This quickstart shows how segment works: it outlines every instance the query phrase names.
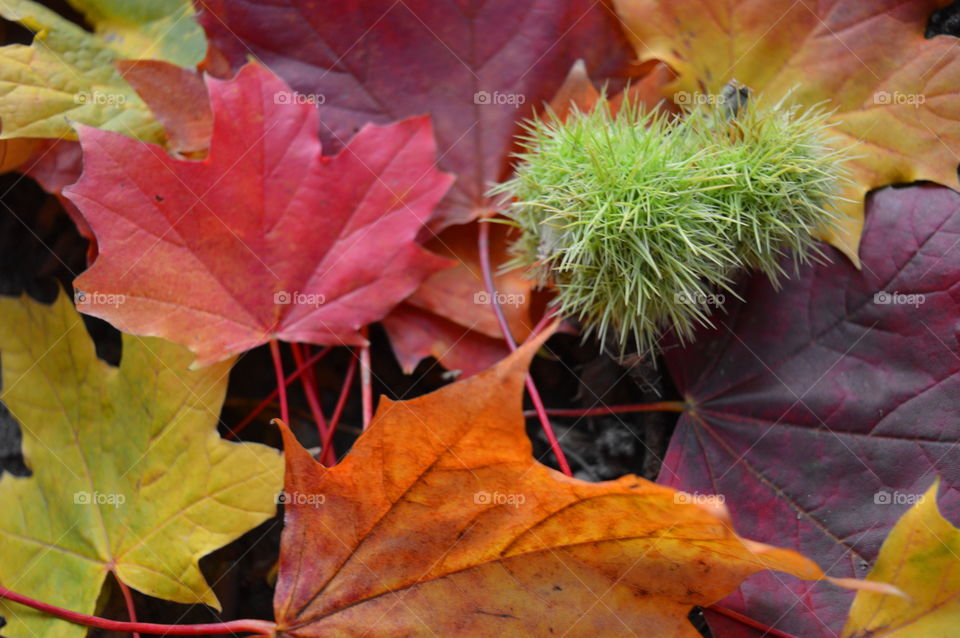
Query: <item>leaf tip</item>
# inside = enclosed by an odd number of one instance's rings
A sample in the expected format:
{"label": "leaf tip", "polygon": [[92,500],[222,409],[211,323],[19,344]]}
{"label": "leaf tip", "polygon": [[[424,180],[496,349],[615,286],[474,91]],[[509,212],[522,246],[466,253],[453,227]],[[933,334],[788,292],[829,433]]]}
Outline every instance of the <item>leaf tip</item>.
{"label": "leaf tip", "polygon": [[306,467],[314,465],[322,465],[311,454],[298,440],[288,425],[281,418],[274,418],[269,422],[280,429],[283,444],[284,458],[286,466],[286,477],[285,482],[289,481],[290,476],[297,474]]}
{"label": "leaf tip", "polygon": [[909,600],[911,597],[899,588],[891,584],[884,582],[858,579],[854,578],[841,578],[825,577],[830,582],[843,588],[860,591],[868,591],[881,594],[897,596]]}

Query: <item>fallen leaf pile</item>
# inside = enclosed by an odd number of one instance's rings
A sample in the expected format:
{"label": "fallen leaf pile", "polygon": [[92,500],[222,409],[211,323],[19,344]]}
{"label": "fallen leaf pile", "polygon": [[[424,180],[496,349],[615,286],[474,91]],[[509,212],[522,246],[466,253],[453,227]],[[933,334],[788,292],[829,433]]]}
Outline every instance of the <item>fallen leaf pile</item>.
{"label": "fallen leaf pile", "polygon": [[[87,628],[11,600],[8,591],[74,614],[133,617],[151,598],[227,612],[244,611],[255,588],[273,588],[272,638],[351,636],[701,636],[704,621],[715,638],[947,638],[960,623],[960,305],[960,58],[950,0],[529,0],[525,2],[238,0],[0,0],[7,31],[0,52],[0,165],[6,181],[0,202],[0,424],[23,435],[0,444],[22,460],[24,475],[0,475],[0,631],[11,638],[80,638]],[[684,117],[686,107],[715,102],[731,81],[747,87],[751,100],[821,106],[830,111],[835,144],[850,148],[852,184],[834,206],[840,225],[821,231],[823,260],[795,270],[775,289],[763,275],[744,274],[691,342],[663,333],[657,361],[610,357],[596,341],[577,342],[575,322],[552,316],[554,288],[539,289],[523,269],[506,269],[517,234],[499,214],[507,203],[488,194],[509,177],[529,118],[562,118],[600,103],[657,109],[664,118]],[[235,600],[213,594],[217,581],[200,561],[266,522],[276,528],[260,577]],[[583,477],[593,463],[577,441],[598,444],[617,425],[658,472],[593,483],[558,472],[564,451]],[[661,375],[662,401],[554,428],[540,404],[606,407],[609,370],[623,378]],[[300,388],[274,402],[262,380],[292,376],[290,353]],[[262,405],[238,426],[234,414],[252,398]],[[675,409],[673,418],[620,413]],[[664,458],[647,443],[660,436]]]}

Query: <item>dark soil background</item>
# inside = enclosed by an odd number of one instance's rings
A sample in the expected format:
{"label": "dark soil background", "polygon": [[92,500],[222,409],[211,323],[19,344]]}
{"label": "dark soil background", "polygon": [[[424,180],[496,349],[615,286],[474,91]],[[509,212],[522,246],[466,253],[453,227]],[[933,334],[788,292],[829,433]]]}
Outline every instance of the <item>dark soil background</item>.
{"label": "dark soil background", "polygon": [[[49,303],[61,287],[70,294],[72,279],[86,268],[86,240],[81,238],[56,198],[46,193],[29,178],[11,174],[0,176],[0,295],[26,295]],[[601,353],[600,344],[569,335],[555,335],[548,344],[549,356],[538,357],[531,370],[548,408],[583,408],[679,398],[662,366],[634,357],[619,362]],[[164,602],[134,593],[140,621],[168,623],[196,623],[243,618],[272,618],[271,574],[278,556],[282,517],[278,516],[202,560],[201,567],[223,605],[222,614],[203,606],[189,606]],[[676,414],[639,413],[576,419],[552,419],[576,475],[587,480],[606,480],[631,472],[654,480],[677,418]],[[443,369],[432,359],[422,362],[412,376],[402,374],[383,331],[376,325],[371,331],[374,396],[386,395],[394,399],[406,399],[427,393],[449,383]],[[263,346],[243,355],[233,370],[220,427],[224,434],[276,387],[269,351]],[[20,427],[0,402],[0,471],[27,477],[33,469],[21,454]],[[327,415],[333,409],[351,354],[339,347],[317,367],[317,382]],[[308,447],[318,446],[316,430],[298,382],[291,386],[291,421],[300,441]],[[100,357],[116,366],[122,356],[119,333],[96,318],[84,317]],[[355,382],[334,444],[342,457],[359,432],[361,422],[359,388]],[[925,36],[944,34],[960,36],[960,0],[932,15]],[[241,438],[280,447],[279,434],[268,422],[280,412],[274,404],[244,431]],[[102,593],[99,615],[126,620],[126,609],[116,584],[110,581]],[[538,458],[547,465],[556,466],[536,419],[530,419],[527,426]],[[3,25],[4,43],[30,43],[31,35],[17,25]],[[83,20],[61,0],[43,3],[83,25]],[[709,636],[700,610],[690,615],[705,636]],[[121,636],[93,630],[91,636]],[[294,363],[287,358],[285,368],[292,372]]]}

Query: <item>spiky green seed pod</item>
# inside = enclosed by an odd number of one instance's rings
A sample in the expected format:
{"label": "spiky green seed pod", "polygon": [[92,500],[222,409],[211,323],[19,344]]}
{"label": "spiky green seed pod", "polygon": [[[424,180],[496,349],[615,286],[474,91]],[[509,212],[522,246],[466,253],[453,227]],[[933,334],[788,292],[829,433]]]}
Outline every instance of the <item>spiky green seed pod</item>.
{"label": "spiky green seed pod", "polygon": [[819,252],[812,233],[833,223],[830,207],[846,178],[843,153],[835,151],[828,136],[827,113],[820,109],[787,108],[782,102],[766,108],[756,108],[751,100],[731,110],[718,106],[700,106],[675,119],[626,104],[614,115],[604,98],[589,112],[574,111],[563,123],[551,118],[527,123],[515,176],[491,191],[512,198],[504,213],[521,230],[509,267],[526,266],[542,285],[554,285],[561,314],[578,318],[588,333],[595,333],[604,341],[611,337],[621,350],[633,339],[640,351],[652,351],[662,330],[671,328],[687,339],[697,323],[707,323],[717,291],[730,291],[731,277],[744,268],[759,268],[775,282],[782,273],[781,256],[790,253],[798,265]]}
{"label": "spiky green seed pod", "polygon": [[689,112],[679,127],[689,136],[694,148],[712,149],[697,164],[697,168],[724,186],[705,194],[714,204],[733,215],[738,224],[734,228],[737,252],[747,266],[762,270],[775,282],[783,274],[780,256],[790,254],[797,265],[807,260],[810,254],[821,254],[813,233],[833,224],[834,216],[829,207],[839,198],[839,190],[848,178],[844,165],[849,152],[836,150],[830,142],[826,120],[829,114],[820,109],[784,108],[782,102],[763,110],[747,106],[735,120],[718,117],[718,109],[700,109]]}

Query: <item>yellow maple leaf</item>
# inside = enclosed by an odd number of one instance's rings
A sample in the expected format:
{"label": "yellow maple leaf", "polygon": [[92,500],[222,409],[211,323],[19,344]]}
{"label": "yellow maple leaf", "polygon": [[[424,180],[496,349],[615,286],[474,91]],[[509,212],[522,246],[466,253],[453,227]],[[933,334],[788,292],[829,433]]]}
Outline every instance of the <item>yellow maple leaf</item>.
{"label": "yellow maple leaf", "polygon": [[[199,569],[198,560],[274,515],[282,478],[282,460],[278,452],[264,445],[224,442],[216,430],[231,361],[188,372],[192,354],[184,348],[159,339],[123,336],[122,361],[118,369],[98,359],[81,317],[62,294],[51,307],[27,299],[0,298],[0,353],[3,389],[0,397],[22,429],[24,457],[33,474],[29,477],[2,476],[0,486],[0,584],[25,595],[82,613],[92,613],[106,577],[111,574],[127,585],[146,594],[183,603],[204,603],[218,608],[218,602]],[[80,638],[87,630],[6,601],[0,601],[0,614],[9,621],[2,634],[9,637]]]}
{"label": "yellow maple leaf", "polygon": [[667,89],[677,102],[695,103],[715,98],[732,79],[751,88],[763,100],[776,101],[792,91],[791,100],[807,106],[823,102],[836,111],[831,119],[839,144],[852,147],[857,158],[849,162],[854,183],[836,206],[840,216],[839,229],[824,229],[821,236],[859,263],[857,253],[864,220],[864,195],[871,189],[895,183],[928,180],[957,188],[957,148],[960,143],[960,52],[953,37],[924,38],[924,30],[931,11],[948,4],[950,0],[923,0],[912,2],[863,2],[859,0],[828,0],[815,3],[784,0],[615,0],[615,5],[641,62],[657,59],[669,63],[680,75]]}
{"label": "yellow maple leaf", "polygon": [[955,527],[938,511],[937,498],[939,480],[935,482],[900,519],[891,531],[881,548],[877,561],[866,579],[890,583],[904,592],[906,597],[891,596],[876,592],[860,591],[855,599],[842,634],[843,638],[883,637],[888,638],[945,638],[956,635],[960,624],[960,529]]}

